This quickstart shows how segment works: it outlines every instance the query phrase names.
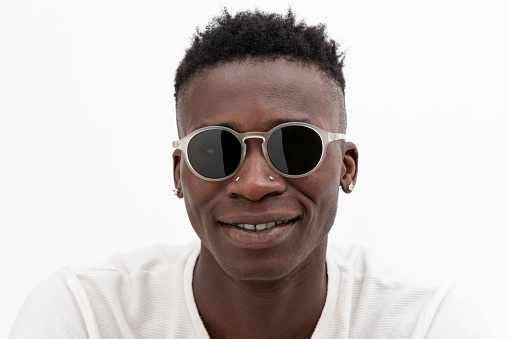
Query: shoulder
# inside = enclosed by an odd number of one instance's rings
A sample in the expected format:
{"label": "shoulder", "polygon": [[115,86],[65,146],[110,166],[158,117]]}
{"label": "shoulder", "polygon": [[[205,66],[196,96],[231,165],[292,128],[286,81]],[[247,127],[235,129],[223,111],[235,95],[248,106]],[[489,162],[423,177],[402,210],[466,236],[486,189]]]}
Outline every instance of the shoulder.
{"label": "shoulder", "polygon": [[29,295],[22,306],[10,334],[10,339],[25,338],[34,338],[43,336],[50,338],[87,338],[86,327],[83,318],[80,313],[79,307],[73,294],[67,285],[66,281],[67,271],[62,269],[34,289]]}
{"label": "shoulder", "polygon": [[107,271],[113,271],[123,275],[134,275],[144,273],[156,272],[170,270],[183,263],[195,251],[200,247],[197,241],[185,246],[170,246],[166,244],[159,244],[124,253],[120,253],[112,256],[104,261],[93,265],[81,266],[74,266],[68,267],[68,270],[78,275],[96,272]]}
{"label": "shoulder", "polygon": [[124,316],[138,317],[146,311],[149,303],[151,308],[162,309],[174,303],[182,304],[183,273],[189,259],[198,255],[199,243],[194,243],[187,246],[173,247],[161,244],[113,256],[101,263],[84,266],[72,266],[64,267],[33,290],[21,308],[11,333],[11,338],[23,338],[47,336],[47,337],[78,338],[99,337],[105,328],[125,322]]}
{"label": "shoulder", "polygon": [[[338,267],[340,276],[340,293],[338,303],[343,303],[342,307],[349,307],[349,331],[352,338],[368,338],[370,333],[382,334],[391,337],[436,338],[489,338],[482,315],[475,302],[462,286],[451,280],[439,281],[427,281],[420,275],[395,270],[382,265],[368,255],[366,250],[360,246],[342,247],[331,245],[328,251],[328,260]],[[349,301],[348,305],[344,305],[345,300]]]}
{"label": "shoulder", "polygon": [[378,327],[380,323],[392,323],[400,320],[404,322],[415,322],[423,310],[430,305],[431,300],[439,298],[442,294],[447,292],[449,283],[437,284],[420,281],[382,265],[368,255],[367,251],[360,246],[338,247],[331,245],[328,252],[328,260],[338,267],[340,278],[340,288],[343,292],[341,298],[349,301],[351,310],[350,317],[351,324],[361,329],[370,326]]}

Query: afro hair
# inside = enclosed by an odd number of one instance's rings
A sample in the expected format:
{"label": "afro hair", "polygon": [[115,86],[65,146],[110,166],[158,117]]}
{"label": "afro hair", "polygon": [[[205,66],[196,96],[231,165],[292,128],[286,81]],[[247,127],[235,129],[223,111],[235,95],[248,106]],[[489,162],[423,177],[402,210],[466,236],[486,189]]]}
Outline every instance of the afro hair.
{"label": "afro hair", "polygon": [[325,25],[308,26],[302,21],[297,23],[294,14],[290,8],[285,16],[277,14],[262,12],[258,10],[240,12],[233,16],[224,8],[221,15],[213,19],[202,32],[197,28],[190,48],[186,52],[176,72],[174,85],[175,89],[174,95],[176,100],[182,87],[193,75],[202,70],[224,62],[247,59],[272,60],[279,58],[284,58],[316,65],[323,72],[338,85],[344,93],[345,83],[342,69],[344,57],[344,53],[338,51],[339,45],[326,34]]}

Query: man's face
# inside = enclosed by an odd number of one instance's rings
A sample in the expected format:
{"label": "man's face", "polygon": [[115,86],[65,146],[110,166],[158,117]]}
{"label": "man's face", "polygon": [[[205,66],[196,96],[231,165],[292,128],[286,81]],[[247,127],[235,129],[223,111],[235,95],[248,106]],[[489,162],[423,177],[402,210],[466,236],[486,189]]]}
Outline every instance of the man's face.
{"label": "man's face", "polygon": [[[248,280],[267,280],[281,278],[305,265],[315,254],[317,248],[326,246],[326,237],[335,219],[340,182],[345,173],[342,169],[343,155],[340,142],[333,142],[328,145],[326,157],[320,167],[310,175],[300,178],[287,178],[277,173],[269,166],[262,152],[261,139],[246,139],[247,149],[245,161],[234,177],[223,181],[214,182],[203,180],[192,173],[179,150],[174,153],[174,171],[176,187],[181,188],[190,221],[202,243],[202,252],[200,259],[208,257],[216,261],[227,274],[237,279]],[[210,69],[190,80],[185,94],[181,96],[178,109],[179,125],[182,137],[203,126],[225,125],[241,133],[253,131],[267,131],[284,122],[291,121],[305,121],[329,132],[338,132],[340,111],[344,108],[342,94],[331,89],[331,85],[315,67],[279,59],[275,61],[261,62],[229,62]],[[236,224],[255,224],[289,221],[272,228],[258,232],[239,228]]]}

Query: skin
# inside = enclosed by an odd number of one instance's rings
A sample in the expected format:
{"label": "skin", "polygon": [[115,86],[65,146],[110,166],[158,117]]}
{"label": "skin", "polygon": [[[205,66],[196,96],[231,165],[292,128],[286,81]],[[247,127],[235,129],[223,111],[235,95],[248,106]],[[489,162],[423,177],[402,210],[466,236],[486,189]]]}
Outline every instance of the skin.
{"label": "skin", "polygon": [[[270,167],[264,158],[260,139],[248,139],[245,162],[233,178],[217,182],[205,181],[192,174],[179,149],[173,153],[175,187],[181,190],[179,197],[184,199],[191,224],[201,240],[201,251],[194,271],[193,286],[195,301],[211,338],[310,338],[318,321],[326,299],[327,277],[325,260],[327,244],[327,235],[334,222],[339,190],[356,181],[358,151],[352,142],[330,142],[324,162],[316,171],[305,177],[292,179],[281,176]],[[240,132],[267,131],[284,121],[305,121],[327,131],[337,132],[346,127],[340,125],[339,115],[344,112],[344,100],[340,90],[331,91],[331,82],[313,65],[278,59],[274,61],[238,61],[221,64],[198,74],[189,80],[184,94],[180,97],[177,112],[180,132],[185,135],[203,126],[226,125]],[[246,231],[229,224],[246,223],[255,224],[292,219],[289,223],[261,232]]]}

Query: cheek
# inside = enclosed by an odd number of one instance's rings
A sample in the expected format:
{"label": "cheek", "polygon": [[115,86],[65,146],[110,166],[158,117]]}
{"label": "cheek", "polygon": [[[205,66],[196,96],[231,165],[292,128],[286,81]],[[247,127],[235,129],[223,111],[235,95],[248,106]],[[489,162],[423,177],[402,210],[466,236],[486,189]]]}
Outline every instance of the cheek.
{"label": "cheek", "polygon": [[320,166],[309,178],[311,180],[310,184],[315,187],[316,200],[328,199],[332,196],[336,196],[336,201],[339,190],[341,176],[342,156],[340,147],[329,147],[324,160]]}
{"label": "cheek", "polygon": [[312,191],[314,195],[312,198],[316,205],[315,218],[320,218],[320,224],[323,225],[326,232],[331,228],[336,215],[338,202],[338,197],[340,190],[341,168],[342,161],[341,152],[339,147],[335,148],[331,147],[328,151],[326,158],[318,170],[312,176],[311,186],[315,188]]}
{"label": "cheek", "polygon": [[210,196],[213,196],[218,191],[217,184],[218,183],[207,181],[198,177],[188,168],[187,164],[184,163],[181,167],[181,181],[184,197],[184,199],[188,200],[192,200],[193,204],[201,205],[210,199]]}
{"label": "cheek", "polygon": [[210,211],[208,211],[207,207],[209,203],[216,195],[218,191],[217,184],[203,180],[192,173],[186,166],[182,166],[181,171],[181,180],[185,204],[189,219],[197,234],[201,236],[203,225],[210,221]]}
{"label": "cheek", "polygon": [[335,189],[339,188],[341,176],[341,172],[342,166],[343,161],[341,148],[339,142],[334,143],[336,144],[330,144],[324,161],[325,169],[329,176],[328,178],[331,186]]}

